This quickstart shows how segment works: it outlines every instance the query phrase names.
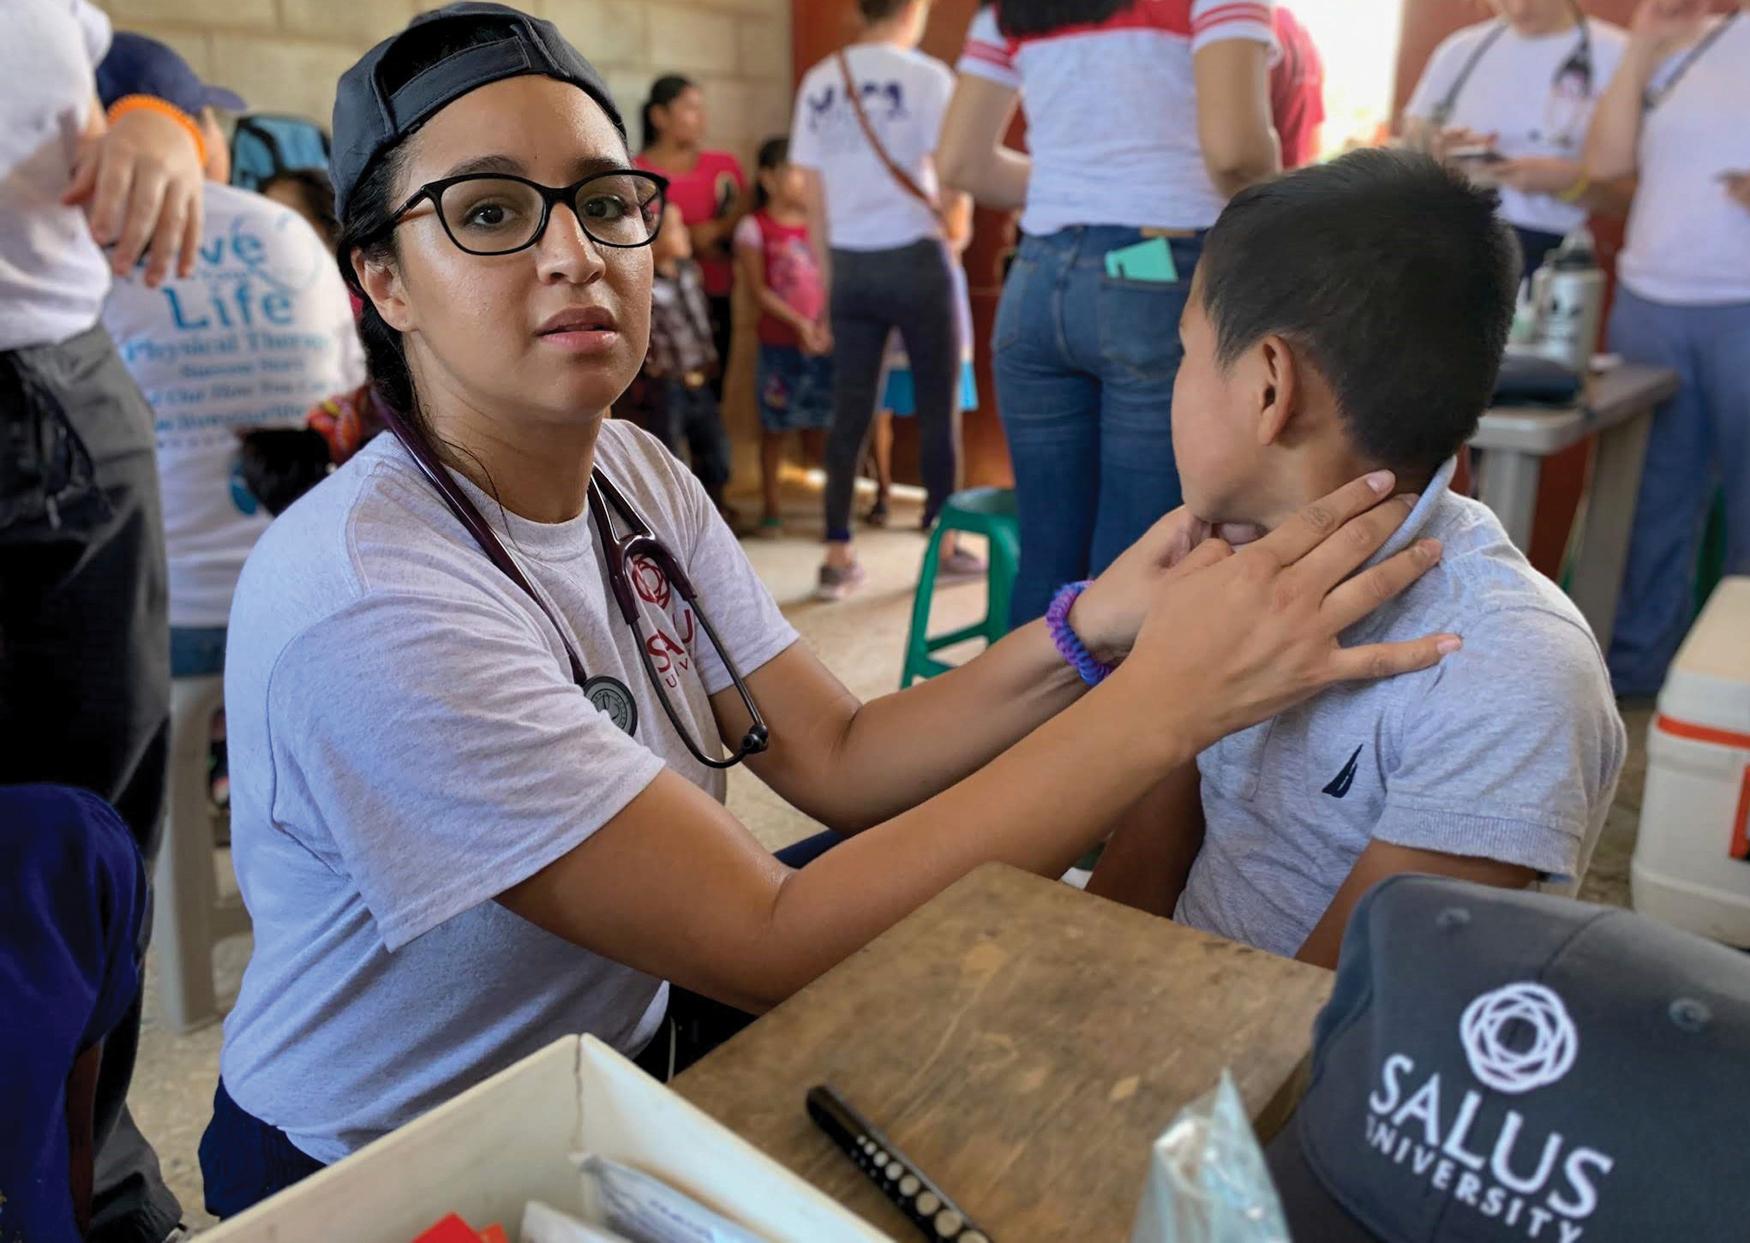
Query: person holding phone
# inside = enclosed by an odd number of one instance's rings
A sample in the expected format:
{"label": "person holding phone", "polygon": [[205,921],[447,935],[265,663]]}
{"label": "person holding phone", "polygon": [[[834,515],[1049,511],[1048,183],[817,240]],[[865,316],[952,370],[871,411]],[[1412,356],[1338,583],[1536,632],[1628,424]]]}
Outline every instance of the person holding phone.
{"label": "person holding phone", "polygon": [[1577,0],[1489,0],[1496,17],[1453,33],[1434,50],[1404,111],[1403,136],[1406,144],[1463,167],[1476,181],[1500,188],[1502,218],[1515,229],[1529,276],[1566,234],[1583,224],[1592,211],[1622,212],[1627,206],[1626,189],[1616,180],[1588,177],[1581,153],[1593,108],[1622,60],[1627,37],[1620,28],[1587,16]]}
{"label": "person holding phone", "polygon": [[1707,515],[1716,493],[1723,488],[1726,523],[1725,574],[1750,572],[1750,185],[1750,4],[1711,14],[1708,0],[1643,0],[1633,19],[1625,64],[1600,103],[1584,151],[1592,178],[1638,176],[1608,332],[1611,348],[1628,360],[1676,369],[1682,381],[1678,392],[1659,408],[1652,421],[1609,662],[1619,695],[1655,695],[1692,620],[1695,565]]}

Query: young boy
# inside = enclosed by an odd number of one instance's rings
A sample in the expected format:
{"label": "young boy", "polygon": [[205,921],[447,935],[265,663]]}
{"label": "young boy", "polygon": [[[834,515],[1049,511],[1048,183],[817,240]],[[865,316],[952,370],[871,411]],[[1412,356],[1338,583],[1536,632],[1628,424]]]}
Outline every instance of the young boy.
{"label": "young boy", "polygon": [[737,524],[736,514],[726,504],[724,493],[731,474],[731,450],[712,383],[721,366],[712,335],[701,267],[693,258],[689,235],[677,206],[669,204],[653,248],[652,311],[648,355],[637,382],[621,404],[622,412],[662,440],[676,457],[688,461],[712,502],[733,529]]}
{"label": "young boy", "polygon": [[1485,506],[1449,491],[1457,451],[1474,432],[1492,391],[1512,311],[1519,262],[1510,232],[1495,218],[1493,197],[1421,155],[1367,149],[1238,194],[1209,233],[1179,329],[1185,352],[1173,396],[1173,441],[1189,509],[1204,521],[1273,527],[1304,504],[1374,467],[1393,469],[1401,492],[1420,494],[1411,515],[1375,561],[1425,537],[1442,542],[1441,564],[1344,636],[1345,646],[1451,631],[1464,647],[1427,672],[1338,688],[1209,748],[1120,824],[1088,889],[1272,952],[1333,966],[1351,907],[1371,884],[1396,872],[1440,873],[1507,887],[1575,888],[1610,803],[1626,745],[1599,650],[1583,618],[1555,586],[1532,569]]}

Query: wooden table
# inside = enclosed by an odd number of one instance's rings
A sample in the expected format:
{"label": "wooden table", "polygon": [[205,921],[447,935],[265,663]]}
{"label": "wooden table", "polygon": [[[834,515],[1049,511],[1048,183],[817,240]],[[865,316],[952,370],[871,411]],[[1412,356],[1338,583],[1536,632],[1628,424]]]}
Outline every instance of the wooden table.
{"label": "wooden table", "polygon": [[1128,1239],[1153,1143],[1183,1105],[1209,1091],[1227,1066],[1261,1129],[1271,1134],[1292,1106],[1295,1073],[1309,1051],[1311,1022],[1330,991],[1331,973],[1196,932],[1006,867],[990,865],[965,878],[681,1076],[675,1090],[899,1241],[918,1233],[807,1120],[803,1098],[809,1086],[829,1081],[964,1207],[999,1242]]}
{"label": "wooden table", "polygon": [[1590,377],[1582,404],[1569,407],[1496,407],[1486,412],[1470,444],[1480,452],[1478,496],[1496,512],[1517,548],[1529,550],[1542,460],[1596,434],[1598,439],[1587,497],[1576,517],[1577,537],[1569,593],[1601,644],[1608,651],[1637,497],[1647,436],[1654,408],[1677,390],[1678,376],[1668,369],[1626,363]]}

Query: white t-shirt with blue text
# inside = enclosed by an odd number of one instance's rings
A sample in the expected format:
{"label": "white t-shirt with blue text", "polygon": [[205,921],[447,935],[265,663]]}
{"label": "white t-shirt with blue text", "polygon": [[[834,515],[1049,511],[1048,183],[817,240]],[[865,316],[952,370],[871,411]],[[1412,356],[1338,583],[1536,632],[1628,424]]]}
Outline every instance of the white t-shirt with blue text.
{"label": "white t-shirt with blue text", "polygon": [[[383,434],[279,517],[254,548],[239,585],[230,626],[226,674],[234,864],[256,938],[237,1005],[226,1020],[221,1080],[243,1110],[285,1131],[300,1150],[331,1163],[563,1035],[588,1032],[633,1055],[652,1037],[667,1004],[665,982],[585,950],[512,914],[493,898],[588,840],[668,767],[721,801],[725,776],[696,762],[664,713],[633,637],[611,595],[591,517],[544,525],[507,514],[465,480],[459,481],[561,621],[588,674],[617,677],[637,701],[637,734],[625,735],[574,685],[559,632],[534,603],[486,559],[393,435]],[[740,672],[750,676],[797,639],[696,479],[654,438],[624,421],[605,423],[595,459],[683,567]],[[632,573],[650,659],[688,733],[703,742],[718,737],[708,697],[731,683],[692,610],[651,562]]]}
{"label": "white t-shirt with blue text", "polygon": [[[869,251],[898,248],[926,238],[939,238],[941,230],[929,208],[903,188],[875,153],[845,92],[843,72],[835,55],[812,66],[798,87],[788,156],[795,165],[819,171],[823,184],[830,246],[835,249]],[[857,43],[845,51],[870,124],[890,158],[926,193],[935,194],[939,187],[933,159],[954,81],[948,66],[920,52],[882,43]]]}
{"label": "white t-shirt with blue text", "polygon": [[149,289],[138,276],[116,281],[101,316],[125,364],[153,408],[169,571],[171,626],[223,627],[244,561],[270,516],[242,482],[238,433],[257,428],[301,426],[308,411],[319,402],[364,382],[364,363],[347,292],[332,255],[311,226],[300,215],[256,193],[210,182],[205,185],[203,234],[193,273]]}
{"label": "white t-shirt with blue text", "polygon": [[1448,489],[1454,463],[1448,461],[1398,532],[1375,556],[1376,563],[1423,537],[1442,540],[1443,558],[1423,578],[1340,637],[1345,646],[1405,640],[1443,632],[1461,634],[1464,646],[1431,669],[1384,680],[1341,684],[1272,719],[1224,738],[1198,756],[1206,832],[1174,919],[1285,956],[1296,954],[1370,841],[1517,864],[1540,874],[1540,887],[1572,894],[1607,813],[1626,751],[1626,737],[1596,640],[1575,606],[1514,547],[1491,510]]}

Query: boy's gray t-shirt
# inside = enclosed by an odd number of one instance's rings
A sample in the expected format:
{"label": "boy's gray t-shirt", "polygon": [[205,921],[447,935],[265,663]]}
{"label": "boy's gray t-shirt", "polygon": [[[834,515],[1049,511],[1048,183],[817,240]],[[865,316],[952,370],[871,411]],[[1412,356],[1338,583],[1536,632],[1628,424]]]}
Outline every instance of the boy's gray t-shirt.
{"label": "boy's gray t-shirt", "polygon": [[[220,1074],[233,1099],[320,1161],[332,1162],[564,1034],[590,1032],[632,1054],[650,1039],[666,1008],[665,983],[552,936],[492,900],[590,837],[669,767],[721,800],[725,779],[692,759],[656,699],[632,634],[612,600],[591,518],[541,525],[507,515],[464,480],[464,487],[561,620],[588,674],[616,676],[637,699],[637,734],[626,736],[575,687],[558,632],[533,603],[486,559],[395,439],[385,434],[270,525],[247,561],[232,611],[226,673],[234,858],[256,945],[226,1029]],[[738,668],[750,675],[797,639],[696,480],[653,438],[625,422],[605,423],[595,459],[683,567]],[[651,563],[634,568],[648,652],[674,706],[697,740],[717,738],[708,698],[731,680],[687,606]]]}
{"label": "boy's gray t-shirt", "polygon": [[1426,536],[1443,541],[1443,560],[1420,581],[1341,637],[1346,647],[1450,631],[1461,635],[1465,646],[1430,670],[1375,682],[1340,685],[1262,724],[1229,736],[1198,756],[1206,835],[1174,915],[1180,921],[1284,956],[1299,950],[1370,840],[1521,865],[1542,874],[1542,887],[1572,893],[1611,802],[1627,743],[1601,654],[1585,620],[1555,585],[1532,568],[1487,507],[1449,491],[1453,463],[1447,464],[1375,562]]}

